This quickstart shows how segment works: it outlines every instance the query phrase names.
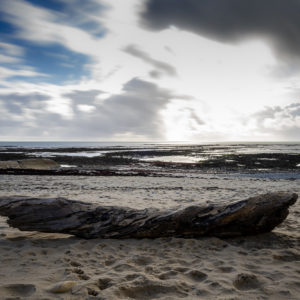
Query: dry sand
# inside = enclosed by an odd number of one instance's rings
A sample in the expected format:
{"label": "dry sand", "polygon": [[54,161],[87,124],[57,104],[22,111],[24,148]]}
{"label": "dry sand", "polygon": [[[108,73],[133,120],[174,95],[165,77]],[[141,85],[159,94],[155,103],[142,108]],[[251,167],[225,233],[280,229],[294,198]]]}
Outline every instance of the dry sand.
{"label": "dry sand", "polygon": [[[208,238],[194,239],[165,238],[151,240],[147,239],[109,240],[98,239],[85,240],[65,235],[21,232],[6,225],[4,217],[0,219],[0,299],[166,299],[300,299],[300,200],[292,208],[287,220],[271,233],[258,236],[229,239]],[[98,177],[65,177],[5,176],[1,175],[0,180],[0,196],[9,195],[20,195],[50,197],[59,196],[87,201],[94,201],[107,205],[124,205],[138,208],[149,207],[165,207],[184,206],[198,203],[240,200],[251,196],[270,191],[292,191],[300,194],[300,179],[292,180],[240,177],[221,175],[200,175],[192,178]]]}

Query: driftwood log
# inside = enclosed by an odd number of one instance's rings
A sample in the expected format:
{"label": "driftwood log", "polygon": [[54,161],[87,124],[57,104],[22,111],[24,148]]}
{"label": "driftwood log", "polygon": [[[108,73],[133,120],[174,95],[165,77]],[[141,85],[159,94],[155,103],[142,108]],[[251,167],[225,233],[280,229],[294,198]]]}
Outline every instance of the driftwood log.
{"label": "driftwood log", "polygon": [[44,199],[24,197],[0,197],[0,215],[8,217],[8,224],[21,230],[71,234],[82,238],[141,238],[174,237],[189,237],[208,236],[227,237],[258,234],[270,231],[287,217],[289,206],[296,202],[298,195],[291,193],[269,193],[226,205],[190,206],[179,210],[161,211],[157,209],[151,209],[138,210],[125,207],[105,206],[60,198],[50,198]]}

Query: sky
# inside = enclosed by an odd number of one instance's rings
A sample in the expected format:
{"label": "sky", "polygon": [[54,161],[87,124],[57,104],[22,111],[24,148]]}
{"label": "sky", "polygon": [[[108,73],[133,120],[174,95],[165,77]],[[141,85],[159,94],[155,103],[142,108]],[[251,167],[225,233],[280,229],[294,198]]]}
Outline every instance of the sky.
{"label": "sky", "polygon": [[187,141],[196,143],[234,141],[300,141],[300,0],[46,0],[0,0],[0,141],[14,141],[159,141],[172,142]]}

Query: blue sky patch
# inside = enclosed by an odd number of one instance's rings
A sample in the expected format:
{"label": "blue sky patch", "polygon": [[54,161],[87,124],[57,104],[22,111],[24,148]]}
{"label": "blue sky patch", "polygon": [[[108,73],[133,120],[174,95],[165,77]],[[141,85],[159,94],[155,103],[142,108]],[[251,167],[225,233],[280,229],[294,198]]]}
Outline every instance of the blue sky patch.
{"label": "blue sky patch", "polygon": [[63,11],[66,10],[67,6],[67,4],[61,1],[57,0],[28,0],[26,1],[36,6],[42,7],[48,9],[59,11]]}
{"label": "blue sky patch", "polygon": [[74,80],[80,80],[84,76],[88,76],[88,72],[85,67],[86,64],[89,63],[89,57],[82,54],[71,51],[64,47],[60,45],[56,44],[57,45],[43,46],[38,46],[34,45],[26,48],[26,54],[25,59],[28,65],[34,67],[37,71],[41,73],[45,73],[49,75],[48,82],[59,84],[65,81]]}
{"label": "blue sky patch", "polygon": [[87,18],[87,15],[98,15],[102,13],[106,8],[105,6],[95,2],[88,0],[77,0],[74,2],[63,2],[59,0],[49,0],[45,1],[37,0],[26,0],[30,3],[35,6],[50,10],[59,13],[60,15],[57,14],[57,16],[62,23],[79,28],[88,32],[94,36],[99,38],[103,37],[106,31],[100,23]]}
{"label": "blue sky patch", "polygon": [[0,20],[1,36],[3,37],[8,36],[16,31],[16,27],[8,22],[4,21],[4,14],[0,12]]}
{"label": "blue sky patch", "polygon": [[[45,74],[48,76],[29,77],[17,76],[10,77],[10,80],[24,80],[37,83],[40,82],[45,82],[60,85],[68,81],[78,81],[83,77],[89,77],[89,72],[85,65],[91,62],[88,56],[75,52],[71,51],[64,47],[58,44],[46,45],[38,45],[25,41],[17,41],[16,45],[23,47],[25,50],[25,54],[22,61],[26,62],[26,66],[33,68],[37,72]],[[10,69],[15,69],[22,68],[22,66],[15,64],[10,64]]]}

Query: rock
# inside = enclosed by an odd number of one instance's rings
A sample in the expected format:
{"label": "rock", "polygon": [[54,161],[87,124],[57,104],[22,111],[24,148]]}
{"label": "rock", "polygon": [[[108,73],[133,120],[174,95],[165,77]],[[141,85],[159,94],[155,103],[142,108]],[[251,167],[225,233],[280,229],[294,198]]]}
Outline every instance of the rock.
{"label": "rock", "polygon": [[0,169],[20,169],[20,167],[18,161],[0,161]]}
{"label": "rock", "polygon": [[73,286],[74,286],[78,283],[75,281],[64,281],[55,284],[47,290],[52,293],[65,293],[71,290]]}
{"label": "rock", "polygon": [[20,169],[47,170],[51,170],[56,169],[60,167],[60,165],[53,160],[49,159],[39,158],[35,159],[27,159],[16,161],[0,161],[0,169]]}
{"label": "rock", "polygon": [[8,217],[8,224],[21,230],[71,234],[85,238],[128,238],[189,237],[207,236],[226,237],[249,235],[268,232],[278,225],[288,216],[288,207],[296,202],[298,195],[291,193],[281,193],[277,192],[261,195],[225,205],[191,206],[178,210],[171,210],[163,211],[151,208],[142,210],[138,210],[126,207],[110,206],[105,206],[60,198],[52,198],[44,199],[24,197],[0,197],[0,215]]}
{"label": "rock", "polygon": [[21,169],[26,169],[45,170],[49,170],[58,168],[60,165],[53,160],[49,159],[39,158],[35,159],[31,159],[21,160],[19,161],[19,165]]}

